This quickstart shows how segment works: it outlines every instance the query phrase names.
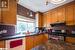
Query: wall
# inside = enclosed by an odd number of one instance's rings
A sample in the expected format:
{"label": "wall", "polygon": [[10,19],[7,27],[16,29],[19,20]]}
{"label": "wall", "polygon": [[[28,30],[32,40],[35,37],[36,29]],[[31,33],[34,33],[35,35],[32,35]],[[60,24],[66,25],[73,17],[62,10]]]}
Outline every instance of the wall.
{"label": "wall", "polygon": [[[71,25],[75,25],[75,16],[74,18],[75,14],[75,1],[69,3],[56,8],[43,13],[43,20],[44,18],[43,22],[43,26],[48,27],[50,27],[50,24],[53,23],[62,22],[66,22],[66,25],[70,26]],[[67,37],[66,39],[66,43],[67,42],[75,43],[75,39],[74,41],[75,38]],[[69,33],[68,32],[68,34],[69,34]]]}
{"label": "wall", "polygon": [[[34,20],[35,16],[36,13],[22,6],[18,4],[17,5],[17,14],[23,16],[31,18],[33,18]],[[30,16],[30,14],[31,12],[33,16]]]}
{"label": "wall", "polygon": [[48,35],[46,34],[39,34],[41,35],[37,35],[26,37],[26,50],[29,50],[41,44],[42,44],[48,40]]}
{"label": "wall", "polygon": [[3,20],[1,22],[4,24],[11,24],[15,25],[16,24],[16,20],[17,8],[17,4],[16,0],[9,0],[9,6],[8,10],[3,11],[5,10],[2,11],[0,16],[3,17],[1,19]]}

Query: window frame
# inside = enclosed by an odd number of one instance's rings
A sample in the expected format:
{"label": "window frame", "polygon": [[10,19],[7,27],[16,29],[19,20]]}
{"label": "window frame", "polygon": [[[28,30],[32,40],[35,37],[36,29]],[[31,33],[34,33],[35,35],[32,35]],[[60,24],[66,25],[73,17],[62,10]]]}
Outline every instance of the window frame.
{"label": "window frame", "polygon": [[[36,23],[35,23],[35,19],[29,18],[28,17],[24,17],[25,16],[17,15],[17,23],[19,20],[20,22],[26,22],[27,23],[27,27],[28,27],[28,23],[33,23],[34,24],[33,28],[34,28],[34,31],[32,32],[29,31],[30,33],[34,33],[35,32],[35,27],[37,26],[35,25]],[[17,31],[17,34],[23,34],[24,33],[24,34],[28,32],[23,32],[23,33],[21,32],[18,33],[18,31],[16,30]],[[16,25],[16,27],[18,26]],[[18,18],[20,18],[18,19]],[[17,28],[16,29],[17,29]]]}

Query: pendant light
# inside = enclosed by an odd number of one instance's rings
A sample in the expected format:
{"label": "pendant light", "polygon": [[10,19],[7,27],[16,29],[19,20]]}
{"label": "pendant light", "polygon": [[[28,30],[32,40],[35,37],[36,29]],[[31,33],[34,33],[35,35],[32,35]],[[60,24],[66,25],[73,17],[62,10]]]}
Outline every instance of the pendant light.
{"label": "pendant light", "polygon": [[67,0],[50,0],[51,3],[56,4],[60,4],[66,1]]}
{"label": "pendant light", "polygon": [[33,15],[31,11],[30,13],[30,17],[34,16]]}
{"label": "pendant light", "polygon": [[46,0],[46,5],[50,4],[48,3],[56,4],[60,4],[66,1],[67,0]]}

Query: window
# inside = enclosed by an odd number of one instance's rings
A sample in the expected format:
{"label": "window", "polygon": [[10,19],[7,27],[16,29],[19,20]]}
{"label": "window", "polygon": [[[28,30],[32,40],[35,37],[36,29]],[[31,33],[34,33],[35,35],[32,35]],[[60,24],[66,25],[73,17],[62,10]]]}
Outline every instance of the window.
{"label": "window", "polygon": [[18,15],[17,16],[17,33],[26,33],[27,31],[31,32],[31,33],[35,31],[35,19],[33,19],[25,17]]}

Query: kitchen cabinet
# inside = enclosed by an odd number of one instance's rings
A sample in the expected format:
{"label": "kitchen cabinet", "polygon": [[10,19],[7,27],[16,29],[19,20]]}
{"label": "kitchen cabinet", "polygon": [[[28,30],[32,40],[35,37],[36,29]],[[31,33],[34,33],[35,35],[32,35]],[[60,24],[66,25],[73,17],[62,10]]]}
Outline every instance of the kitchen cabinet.
{"label": "kitchen cabinet", "polygon": [[43,27],[43,14],[39,12],[37,13],[38,15],[38,27]]}
{"label": "kitchen cabinet", "polygon": [[4,10],[0,13],[2,14],[1,17],[2,15],[2,20],[3,24],[11,24],[16,25],[16,21],[17,9],[17,4],[16,0],[9,0],[9,6],[8,10]]}
{"label": "kitchen cabinet", "polygon": [[[71,3],[65,4],[65,5],[56,8],[51,10],[44,13],[45,15],[44,16],[47,16],[45,18],[46,19],[45,22],[46,22],[46,27],[48,25],[48,16],[50,20],[49,20],[50,23],[57,23],[57,22],[66,22],[66,25],[75,25],[75,17],[74,16],[75,16],[75,2],[70,2]],[[50,12],[51,12],[51,15],[50,15]],[[50,16],[50,17],[49,16]],[[50,17],[51,17],[51,18]],[[47,19],[46,18],[47,18]],[[47,21],[46,21],[47,20]]]}
{"label": "kitchen cabinet", "polygon": [[5,40],[1,40],[3,41],[0,41],[0,48],[5,48]]}
{"label": "kitchen cabinet", "polygon": [[34,47],[43,43],[43,39],[44,39],[42,34],[40,35],[33,36],[33,47]]}
{"label": "kitchen cabinet", "polygon": [[39,34],[41,35],[30,36],[26,37],[26,50],[29,50],[37,46],[42,44],[48,40],[44,35],[46,34]]}
{"label": "kitchen cabinet", "polygon": [[50,27],[51,22],[52,24],[52,19],[51,12],[49,11],[43,14],[43,26],[46,27]]}
{"label": "kitchen cabinet", "polygon": [[29,49],[33,48],[34,44],[33,45],[34,41],[33,42],[34,37],[32,36],[28,37],[26,37],[26,50],[31,50]]}
{"label": "kitchen cabinet", "polygon": [[66,6],[66,24],[69,25],[74,25],[74,5],[70,5]]}
{"label": "kitchen cabinet", "polygon": [[[62,22],[66,22],[66,25],[75,25],[75,1],[74,1],[72,2],[71,2],[62,6],[56,8],[51,10],[44,13],[44,25],[46,25],[47,27],[48,23],[48,16],[51,16],[51,18],[50,17],[51,21],[50,23]],[[71,37],[70,39],[68,38],[66,38],[66,41],[71,42],[69,41],[74,42],[75,42],[74,39],[75,39],[74,37],[71,41]],[[49,12],[51,12],[51,15],[50,14]]]}
{"label": "kitchen cabinet", "polygon": [[0,10],[0,24],[1,22],[1,8]]}
{"label": "kitchen cabinet", "polygon": [[74,5],[74,26],[75,24],[75,3]]}
{"label": "kitchen cabinet", "polygon": [[51,12],[52,17],[51,15],[52,19],[52,23],[56,23],[58,21],[57,14],[57,9],[53,9]]}
{"label": "kitchen cabinet", "polygon": [[75,43],[75,38],[73,37],[66,37],[66,42],[71,43],[75,44],[73,43]]}
{"label": "kitchen cabinet", "polygon": [[46,27],[50,27],[50,25],[52,22],[51,18],[52,20],[51,13],[49,10],[46,14],[45,18],[43,19],[45,19],[44,22],[46,22]]}
{"label": "kitchen cabinet", "polygon": [[50,10],[47,14],[47,21],[46,21],[47,23],[47,27],[50,27],[51,22],[52,24],[52,18]]}
{"label": "kitchen cabinet", "polygon": [[57,10],[58,10],[57,13],[58,22],[65,22],[65,7],[63,5],[62,7],[58,7]]}
{"label": "kitchen cabinet", "polygon": [[43,27],[46,27],[47,25],[47,13],[43,13]]}

